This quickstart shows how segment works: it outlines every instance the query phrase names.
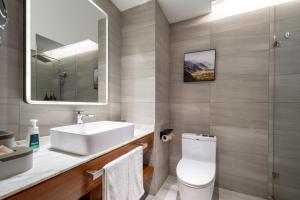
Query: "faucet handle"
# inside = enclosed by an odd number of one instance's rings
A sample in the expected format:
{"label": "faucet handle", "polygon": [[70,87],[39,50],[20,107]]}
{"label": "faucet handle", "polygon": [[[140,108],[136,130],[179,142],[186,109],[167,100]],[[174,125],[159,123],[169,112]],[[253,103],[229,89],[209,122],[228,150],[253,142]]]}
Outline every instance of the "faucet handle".
{"label": "faucet handle", "polygon": [[95,115],[94,114],[90,114],[86,113],[86,115],[84,111],[76,111],[77,115],[77,124],[83,124],[84,123],[83,118],[87,117],[90,118],[95,117]]}
{"label": "faucet handle", "polygon": [[95,114],[88,114],[85,116],[91,118],[95,117]]}

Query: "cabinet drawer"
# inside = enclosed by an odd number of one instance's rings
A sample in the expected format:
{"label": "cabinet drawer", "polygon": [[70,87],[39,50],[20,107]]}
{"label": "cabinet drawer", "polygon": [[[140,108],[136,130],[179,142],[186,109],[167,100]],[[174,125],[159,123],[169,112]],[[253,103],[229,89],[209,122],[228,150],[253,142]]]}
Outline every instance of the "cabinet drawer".
{"label": "cabinet drawer", "polygon": [[95,188],[99,184],[101,183],[101,179],[97,179],[94,181],[90,181],[86,175],[86,171],[90,169],[95,168],[101,167],[101,162],[98,157],[97,159],[91,161],[87,163],[81,165],[59,175],[45,181],[39,184],[21,192],[7,199],[12,200],[42,200],[40,199],[47,200],[78,200],[79,198]]}
{"label": "cabinet drawer", "polygon": [[32,187],[17,194],[11,197],[7,198],[7,200],[68,200],[77,200],[96,188],[100,186],[102,181],[101,177],[93,180],[85,173],[89,170],[98,170],[108,163],[132,150],[142,143],[147,144],[144,152],[149,151],[153,146],[153,139],[154,135],[153,133],[146,136],[101,156],[93,160],[72,169]]}

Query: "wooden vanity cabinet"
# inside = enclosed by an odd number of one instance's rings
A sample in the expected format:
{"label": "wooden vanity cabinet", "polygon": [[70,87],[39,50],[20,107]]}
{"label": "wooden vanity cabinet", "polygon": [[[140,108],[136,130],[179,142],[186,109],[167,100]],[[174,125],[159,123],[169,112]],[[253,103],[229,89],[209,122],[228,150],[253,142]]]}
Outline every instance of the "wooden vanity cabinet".
{"label": "wooden vanity cabinet", "polygon": [[[119,148],[90,161],[65,172],[58,175],[52,178],[40,183],[30,188],[20,192],[12,196],[7,198],[6,200],[80,200],[100,200],[101,198],[102,179],[101,177],[95,180],[93,180],[85,173],[89,170],[98,170],[108,163],[134,149],[139,145],[144,145],[144,154],[151,150],[153,147],[154,134],[152,133]],[[153,167],[144,165],[144,171],[143,173],[145,181],[153,172]]]}

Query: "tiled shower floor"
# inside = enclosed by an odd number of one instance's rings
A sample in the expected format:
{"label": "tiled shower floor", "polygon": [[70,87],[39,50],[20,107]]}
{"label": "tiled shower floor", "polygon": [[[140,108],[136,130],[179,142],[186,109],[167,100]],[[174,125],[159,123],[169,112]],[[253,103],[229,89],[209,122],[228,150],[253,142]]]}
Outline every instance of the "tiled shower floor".
{"label": "tiled shower floor", "polygon": [[[170,176],[169,176],[163,185],[160,189],[156,196],[152,196],[150,195],[145,199],[148,200],[180,200],[177,183],[176,177]],[[218,190],[219,190],[218,195],[215,195],[214,200],[266,200],[261,198],[260,198],[235,192],[219,188]]]}

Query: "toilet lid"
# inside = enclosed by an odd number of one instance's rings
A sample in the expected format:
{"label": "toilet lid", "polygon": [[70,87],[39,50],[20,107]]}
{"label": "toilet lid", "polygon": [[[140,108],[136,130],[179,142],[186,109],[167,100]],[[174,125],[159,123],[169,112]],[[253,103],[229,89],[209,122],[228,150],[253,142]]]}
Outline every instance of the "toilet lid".
{"label": "toilet lid", "polygon": [[206,187],[211,184],[214,180],[215,176],[215,171],[216,171],[215,167],[215,163],[199,161],[192,160],[186,159],[181,159],[178,164],[176,169],[177,175],[177,176],[182,183],[188,185],[192,187],[201,188]]}

